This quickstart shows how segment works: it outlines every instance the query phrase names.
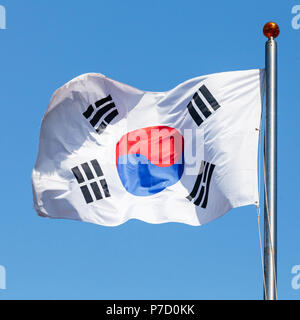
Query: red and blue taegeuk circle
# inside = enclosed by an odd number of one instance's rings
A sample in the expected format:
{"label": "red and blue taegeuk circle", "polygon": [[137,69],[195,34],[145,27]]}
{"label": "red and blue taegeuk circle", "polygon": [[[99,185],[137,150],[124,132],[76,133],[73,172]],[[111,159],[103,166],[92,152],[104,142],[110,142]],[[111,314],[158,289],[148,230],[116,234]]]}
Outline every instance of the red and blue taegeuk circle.
{"label": "red and blue taegeuk circle", "polygon": [[160,192],[179,181],[184,171],[184,139],[177,129],[166,126],[153,126],[135,130],[123,135],[116,146],[116,166],[121,181],[125,189],[130,193],[137,196],[149,196]]}

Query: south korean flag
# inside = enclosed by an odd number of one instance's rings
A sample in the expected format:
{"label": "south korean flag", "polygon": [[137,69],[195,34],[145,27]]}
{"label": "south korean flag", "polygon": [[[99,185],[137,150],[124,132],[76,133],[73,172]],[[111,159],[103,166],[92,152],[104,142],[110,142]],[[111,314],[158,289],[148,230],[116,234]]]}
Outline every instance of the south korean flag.
{"label": "south korean flag", "polygon": [[38,157],[32,174],[34,206],[40,217],[74,219],[113,227],[132,219],[138,219],[151,223],[178,222],[193,225],[201,225],[222,216],[231,208],[258,203],[257,162],[262,100],[264,88],[264,70],[249,70],[206,75],[189,80],[166,92],[149,92],[140,90],[108,78],[101,74],[85,74],[74,79],[56,91],[53,96],[42,122]]}

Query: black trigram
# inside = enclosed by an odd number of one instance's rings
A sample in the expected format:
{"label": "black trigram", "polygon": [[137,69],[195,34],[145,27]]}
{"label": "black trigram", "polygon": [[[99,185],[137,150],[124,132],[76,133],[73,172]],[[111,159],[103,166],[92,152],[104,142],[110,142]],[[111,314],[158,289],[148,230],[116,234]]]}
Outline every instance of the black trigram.
{"label": "black trigram", "polygon": [[205,161],[202,161],[198,175],[193,189],[189,196],[186,198],[191,201],[195,198],[194,204],[197,206],[201,205],[202,209],[207,207],[209,192],[210,184],[213,172],[216,166]]}
{"label": "black trigram", "polygon": [[[104,179],[102,170],[97,160],[93,160],[89,163],[84,163],[71,169],[79,185],[87,205],[95,200],[100,200],[104,197],[110,197],[110,194],[106,180]],[[93,193],[94,199],[92,196]],[[99,177],[100,179],[98,183]]]}
{"label": "black trigram", "polygon": [[[216,100],[210,92],[205,85],[202,85],[198,91],[196,92],[191,101],[188,105],[187,107],[189,112],[191,116],[198,126],[200,126],[205,119],[206,119],[219,108],[220,108],[220,106]],[[206,102],[201,98],[201,93],[204,98],[205,98]]]}
{"label": "black trigram", "polygon": [[91,104],[83,114],[84,117],[86,118],[99,134],[101,134],[106,128],[109,123],[119,114],[114,102],[113,101],[111,95],[107,96],[107,97],[102,99],[95,102],[95,107]]}

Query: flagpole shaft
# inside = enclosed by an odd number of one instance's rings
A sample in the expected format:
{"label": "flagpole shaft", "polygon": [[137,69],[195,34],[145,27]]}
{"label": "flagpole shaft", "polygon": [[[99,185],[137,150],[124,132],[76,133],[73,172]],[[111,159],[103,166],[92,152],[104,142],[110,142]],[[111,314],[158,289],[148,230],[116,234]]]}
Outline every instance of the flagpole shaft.
{"label": "flagpole shaft", "polygon": [[271,36],[266,43],[266,98],[265,121],[265,150],[264,154],[265,168],[265,194],[264,217],[264,268],[265,284],[266,286],[264,296],[264,300],[277,300],[277,294],[276,289],[277,285],[277,281],[276,277],[277,273],[277,43]]}

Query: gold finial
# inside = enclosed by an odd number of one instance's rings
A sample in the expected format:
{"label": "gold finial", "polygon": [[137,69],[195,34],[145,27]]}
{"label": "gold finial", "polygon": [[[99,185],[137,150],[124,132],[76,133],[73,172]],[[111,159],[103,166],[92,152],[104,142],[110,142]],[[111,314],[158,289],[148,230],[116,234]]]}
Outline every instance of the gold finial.
{"label": "gold finial", "polygon": [[266,23],[263,29],[263,31],[264,35],[268,38],[272,37],[274,38],[278,37],[278,36],[280,32],[279,26],[274,22],[269,22],[267,23]]}

